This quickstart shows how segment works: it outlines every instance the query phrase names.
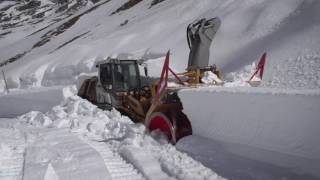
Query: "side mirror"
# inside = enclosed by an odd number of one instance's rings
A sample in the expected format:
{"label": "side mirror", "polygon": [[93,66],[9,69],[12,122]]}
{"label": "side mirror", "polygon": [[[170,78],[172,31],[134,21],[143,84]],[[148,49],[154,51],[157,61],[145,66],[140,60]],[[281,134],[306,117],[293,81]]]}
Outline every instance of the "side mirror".
{"label": "side mirror", "polygon": [[148,77],[148,70],[147,66],[144,66],[144,72],[146,77]]}

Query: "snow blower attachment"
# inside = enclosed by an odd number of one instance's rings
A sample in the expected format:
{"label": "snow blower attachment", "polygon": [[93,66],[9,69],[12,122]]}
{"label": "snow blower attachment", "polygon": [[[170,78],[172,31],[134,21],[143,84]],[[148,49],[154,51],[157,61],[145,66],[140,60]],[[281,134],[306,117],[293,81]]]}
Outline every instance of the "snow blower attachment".
{"label": "snow blower attachment", "polygon": [[195,69],[200,68],[200,69],[204,68],[208,68],[207,67],[209,63],[210,48],[213,39],[220,26],[221,22],[219,18],[212,18],[214,19],[205,20],[207,19],[202,19],[194,23],[189,24],[187,28],[187,40],[190,50],[187,70]]}
{"label": "snow blower attachment", "polygon": [[[160,79],[149,78],[145,68],[145,76],[140,76],[140,74],[138,66],[145,62],[145,60],[133,60],[109,58],[96,64],[99,71],[98,77],[93,77],[84,81],[78,93],[79,96],[88,100],[95,104],[102,109],[110,109],[115,108],[123,114],[129,117],[135,122],[144,123],[149,131],[158,130],[164,133],[174,145],[179,139],[192,134],[192,129],[191,124],[188,118],[183,112],[183,107],[177,92],[183,88],[194,88],[202,85],[204,76],[209,73],[215,77],[215,84],[219,85],[224,83],[220,78],[220,74],[215,65],[208,67],[209,59],[209,50],[214,36],[219,28],[221,23],[219,18],[214,18],[209,20],[203,19],[189,25],[187,29],[188,43],[190,50],[188,66],[185,73],[176,74],[169,66],[170,50],[166,55]],[[259,64],[256,72],[250,80],[250,83],[258,72],[262,79],[263,70],[266,55],[264,55]],[[175,80],[175,86],[170,87],[168,82],[169,72]]]}
{"label": "snow blower attachment", "polygon": [[[213,39],[221,25],[221,20],[217,17],[208,20],[204,18],[188,25],[187,30],[187,40],[190,51],[189,56],[188,63],[187,72],[181,73],[177,76],[188,77],[187,83],[192,86],[192,85],[197,86],[203,84],[223,85],[225,83],[221,78],[221,74],[218,68],[214,65],[209,66],[210,47],[212,43]],[[252,76],[247,82],[252,86],[259,86],[261,82],[264,70],[264,66],[266,61],[266,53],[264,53],[261,58],[259,62],[255,72]],[[211,83],[208,82],[211,81]]]}
{"label": "snow blower attachment", "polygon": [[[190,51],[189,55],[187,71],[186,73],[178,74],[180,75],[189,77],[188,83],[193,84],[201,84],[201,79],[204,75],[204,73],[210,71],[217,75],[220,79],[220,74],[218,70],[215,65],[209,66],[210,47],[212,43],[214,37],[220,27],[221,23],[220,19],[217,17],[208,20],[204,18],[188,25],[187,30],[187,40]],[[218,82],[215,83],[218,84]]]}

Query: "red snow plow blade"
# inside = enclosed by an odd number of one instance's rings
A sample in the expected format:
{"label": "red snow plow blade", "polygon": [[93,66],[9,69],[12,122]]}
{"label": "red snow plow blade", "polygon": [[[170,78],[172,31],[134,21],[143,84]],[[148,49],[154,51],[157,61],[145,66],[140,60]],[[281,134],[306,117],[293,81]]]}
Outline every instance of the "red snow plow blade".
{"label": "red snow plow blade", "polygon": [[181,85],[185,85],[182,81],[173,71],[169,66],[169,61],[170,51],[168,51],[165,60],[160,79],[157,85],[156,92],[152,102],[152,104],[146,116],[146,120],[145,122],[146,126],[150,131],[157,130],[157,129],[164,133],[170,141],[174,144],[180,139],[184,137],[192,134],[192,130],[190,121],[187,117],[182,111],[183,109],[182,104],[176,94],[177,89],[168,89],[168,81],[169,71],[176,78]]}
{"label": "red snow plow blade", "polygon": [[174,144],[180,139],[186,136],[192,135],[192,129],[191,124],[189,120],[185,114],[181,111],[177,111],[176,113],[172,113],[171,115],[160,112],[156,112],[151,115],[149,123],[147,126],[150,131],[157,130],[157,129],[164,133],[168,139],[169,140]]}

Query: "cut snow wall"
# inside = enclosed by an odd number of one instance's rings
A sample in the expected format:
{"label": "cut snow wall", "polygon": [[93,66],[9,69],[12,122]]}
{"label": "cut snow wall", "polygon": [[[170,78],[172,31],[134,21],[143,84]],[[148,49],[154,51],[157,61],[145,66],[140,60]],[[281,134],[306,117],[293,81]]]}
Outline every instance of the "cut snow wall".
{"label": "cut snow wall", "polygon": [[12,91],[12,89],[9,94],[4,95],[0,95],[0,118],[12,118],[26,113],[32,111],[37,111],[46,112],[52,108],[52,107],[57,105],[63,100],[63,96],[62,87],[56,87],[52,88],[46,88],[32,89]]}
{"label": "cut snow wall", "polygon": [[[244,156],[271,163],[281,166],[289,167],[308,172],[320,176],[320,91],[315,91],[304,94],[298,91],[289,91],[276,92],[270,89],[249,88],[239,88],[236,93],[234,89],[219,88],[215,89],[204,89],[197,90],[184,90],[178,93],[183,103],[184,111],[188,116],[192,124],[194,134],[224,143],[238,144],[242,146],[255,148],[265,152],[269,152],[268,156],[260,153],[254,155],[249,151],[239,147],[238,151],[234,148],[230,149]],[[280,154],[293,158],[282,161],[278,158]]]}

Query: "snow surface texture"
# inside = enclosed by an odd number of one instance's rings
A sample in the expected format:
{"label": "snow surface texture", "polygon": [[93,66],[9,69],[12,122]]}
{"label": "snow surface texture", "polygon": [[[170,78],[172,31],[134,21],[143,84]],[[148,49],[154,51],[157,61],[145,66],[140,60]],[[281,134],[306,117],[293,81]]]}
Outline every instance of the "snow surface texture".
{"label": "snow surface texture", "polygon": [[0,146],[0,179],[21,179],[22,177],[24,158],[25,145],[25,141],[23,133],[9,129],[0,127],[0,135],[1,139]]}
{"label": "snow surface texture", "polygon": [[205,71],[204,76],[201,80],[203,83],[208,84],[218,84],[216,83],[220,84],[224,82],[218,78],[217,75],[209,71],[207,72],[206,73]]}
{"label": "snow surface texture", "polygon": [[309,87],[311,89],[319,89],[320,85],[320,54],[310,54],[308,55],[300,56],[295,59],[290,59],[280,63],[276,67],[270,82],[265,82],[264,86],[270,86],[280,88],[301,89],[305,89],[305,87]]}
{"label": "snow surface texture", "polygon": [[[63,179],[87,179],[94,170],[98,172],[93,179],[98,179],[102,177],[110,177],[114,179],[119,176],[127,177],[127,179],[179,179],[183,180],[188,179],[223,179],[211,170],[205,167],[200,163],[194,160],[187,155],[178,151],[161,136],[154,134],[157,140],[146,133],[144,125],[140,124],[135,124],[128,118],[122,115],[116,110],[108,111],[104,111],[87,101],[75,95],[76,89],[75,86],[63,89],[64,100],[60,105],[56,106],[46,113],[42,113],[38,111],[33,111],[18,117],[18,123],[11,128],[19,132],[21,128],[26,135],[27,141],[25,160],[24,177],[28,179],[35,179],[43,177],[48,177],[53,178],[57,176]],[[1,142],[1,153],[12,152],[13,150],[8,149],[9,144],[5,142]],[[0,171],[0,176],[5,176],[8,168],[5,163]],[[100,164],[105,164],[106,170],[102,172]],[[97,159],[96,153],[99,153],[103,159]],[[117,164],[120,163],[121,167],[116,166],[111,163]],[[83,154],[88,152],[89,156]],[[80,143],[79,138],[83,139]],[[23,127],[28,124],[27,128]]]}
{"label": "snow surface texture", "polygon": [[27,141],[26,151],[24,159],[25,162],[23,171],[24,179],[53,179],[58,177],[59,180],[66,179],[74,180],[78,179],[80,180],[93,179],[110,179],[109,173],[105,170],[104,164],[99,154],[87,144],[79,139],[78,137],[71,133],[67,129],[47,128],[41,128],[27,127],[19,126],[25,132]]}
{"label": "snow surface texture", "polygon": [[249,0],[229,1],[221,0],[178,0],[164,1],[150,8],[151,0],[144,0],[127,10],[111,15],[110,14],[124,4],[126,0],[109,1],[103,0],[98,3],[85,6],[72,15],[65,18],[56,18],[61,14],[50,12],[41,22],[27,26],[30,21],[26,19],[24,26],[0,30],[0,34],[12,31],[0,38],[0,60],[4,61],[19,56],[18,60],[5,66],[5,71],[8,77],[20,87],[58,85],[75,83],[79,73],[97,71],[93,66],[94,62],[110,56],[114,56],[124,53],[130,53],[138,57],[148,51],[154,53],[159,52],[163,53],[170,49],[172,53],[171,64],[172,68],[177,71],[182,71],[186,68],[188,53],[185,31],[188,24],[198,18],[219,16],[222,20],[222,25],[215,38],[211,50],[211,63],[215,63],[227,78],[229,73],[243,70],[245,66],[257,61],[264,51],[268,53],[268,60],[266,65],[265,86],[272,87],[308,89],[319,89],[319,64],[320,40],[319,36],[320,28],[320,10],[320,2],[315,0],[261,0],[255,1]]}
{"label": "snow surface texture", "polygon": [[[185,90],[178,92],[184,107],[184,111],[191,121],[194,134],[224,143],[234,143],[243,146],[242,150],[238,148],[230,149],[233,153],[261,161],[275,164],[311,174],[320,177],[320,155],[319,123],[320,111],[320,95],[318,90],[306,92],[296,91],[255,88],[221,88],[199,88],[196,90]],[[247,147],[259,148],[262,152],[249,150],[251,149]],[[281,158],[280,154],[285,155],[285,158]]]}
{"label": "snow surface texture", "polygon": [[[180,140],[176,146],[178,150],[185,152],[192,157],[197,160],[203,163],[207,167],[211,168],[220,175],[228,179],[243,180],[274,180],[278,179],[299,180],[303,179],[306,180],[318,180],[319,178],[314,176],[308,175],[296,170],[284,167],[278,166],[259,160],[246,157],[238,153],[233,153],[237,151],[243,152],[246,151],[255,154],[259,153],[263,156],[267,155],[266,151],[259,149],[248,148],[244,146],[237,144],[233,144],[219,141],[215,141],[211,139],[206,138],[195,135],[192,136],[189,136]],[[277,155],[277,158],[283,159],[283,155]],[[276,154],[274,153],[270,155],[275,159]]]}

